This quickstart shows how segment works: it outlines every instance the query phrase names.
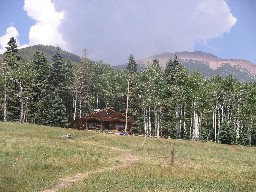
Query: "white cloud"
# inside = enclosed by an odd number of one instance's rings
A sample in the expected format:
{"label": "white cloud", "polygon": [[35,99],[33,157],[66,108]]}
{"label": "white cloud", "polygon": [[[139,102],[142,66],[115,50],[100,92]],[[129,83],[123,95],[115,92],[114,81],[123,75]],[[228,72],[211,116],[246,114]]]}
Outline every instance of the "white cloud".
{"label": "white cloud", "polygon": [[0,37],[0,54],[5,52],[6,50],[7,43],[8,43],[11,37],[14,37],[16,40],[16,42],[19,48],[22,48],[27,46],[26,44],[22,45],[19,44],[18,38],[19,34],[16,28],[12,26],[10,28],[9,26],[6,30],[5,34],[1,36]]}
{"label": "white cloud", "polygon": [[[218,37],[225,33],[229,32],[231,29],[235,24],[237,20],[232,14],[228,6],[225,1],[226,0],[200,0],[198,4],[195,7],[195,9],[193,13],[190,17],[190,28],[194,34],[190,38],[195,41],[199,40],[206,41],[210,39]],[[192,24],[194,23],[195,25]]]}
{"label": "white cloud", "polygon": [[[64,12],[57,12],[52,1],[50,0],[24,0],[24,9],[29,17],[36,21],[35,25],[31,26],[29,33],[29,45],[34,45],[39,44],[59,46],[63,49],[68,50],[67,45],[63,38],[59,28],[62,23],[64,16]],[[18,37],[19,35],[18,30],[13,26],[6,29],[6,33],[0,37],[0,54],[7,50],[5,48],[7,44],[11,37],[15,38],[19,47],[20,48],[27,47],[27,44],[21,45],[19,43]]]}
{"label": "white cloud", "polygon": [[64,11],[66,16],[61,27],[64,36],[71,50],[79,54],[82,52],[83,48],[87,48],[90,56],[94,59],[99,59],[116,64],[127,62],[127,58],[131,52],[137,57],[135,58],[140,58],[163,52],[172,51],[192,51],[195,44],[199,42],[205,42],[229,32],[236,22],[236,18],[232,14],[225,0],[130,0],[99,0],[95,1],[67,0],[55,0],[56,7]]}
{"label": "white cloud", "polygon": [[62,23],[64,17],[64,13],[62,12],[57,12],[55,9],[53,2],[50,0],[24,0],[24,9],[27,13],[27,15],[36,21],[35,25],[34,25],[30,28],[29,35],[29,45],[41,44],[58,46],[66,50],[68,50],[67,44],[64,40],[60,31],[59,28]]}

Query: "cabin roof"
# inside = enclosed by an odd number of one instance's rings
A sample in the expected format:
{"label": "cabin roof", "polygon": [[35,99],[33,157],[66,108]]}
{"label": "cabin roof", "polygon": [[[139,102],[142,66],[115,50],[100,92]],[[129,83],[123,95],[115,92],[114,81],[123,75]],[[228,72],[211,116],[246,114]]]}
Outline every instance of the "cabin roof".
{"label": "cabin roof", "polygon": [[[98,111],[93,112],[93,113],[88,115],[84,117],[82,117],[83,119],[90,120],[107,121],[117,121],[124,122],[126,121],[126,117],[125,115],[110,108],[105,108],[107,109],[103,109]],[[132,120],[128,117],[127,121],[130,122],[132,122]]]}

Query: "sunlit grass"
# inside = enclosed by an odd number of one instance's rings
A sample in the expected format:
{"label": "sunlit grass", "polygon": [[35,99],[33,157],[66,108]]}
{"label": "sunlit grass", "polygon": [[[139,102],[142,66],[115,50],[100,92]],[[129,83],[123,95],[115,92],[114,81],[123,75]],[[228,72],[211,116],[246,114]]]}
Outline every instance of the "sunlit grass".
{"label": "sunlit grass", "polygon": [[[0,145],[0,191],[37,191],[53,184],[60,178],[74,174],[78,172],[93,170],[99,167],[103,167],[107,165],[113,157],[115,157],[118,153],[114,151],[106,151],[105,149],[80,143],[81,138],[85,139],[90,136],[88,133],[68,129],[54,128],[24,124],[21,125],[13,123],[0,123],[0,132],[1,136]],[[73,139],[62,138],[62,136],[67,133],[72,135]]]}
{"label": "sunlit grass", "polygon": [[[5,123],[0,123],[0,132],[1,136],[0,145],[0,191],[40,191],[55,185],[62,178],[68,177],[80,173],[91,172],[89,176],[60,191],[233,191],[255,191],[256,185],[256,147],[251,147],[228,145],[222,145],[209,142],[201,142],[177,140],[158,139],[148,138],[142,148],[144,138],[131,136],[120,136],[67,129],[39,126],[27,124]],[[114,167],[115,165],[122,164],[122,158],[124,158],[124,151],[128,152],[137,158],[133,164],[116,169],[112,169],[101,172],[92,172],[106,167]],[[72,134],[72,139],[62,138],[66,134]]]}
{"label": "sunlit grass", "polygon": [[[129,149],[140,159],[135,164],[129,167],[105,173],[92,175],[88,180],[88,178],[63,191],[233,191],[254,191],[256,186],[256,149],[242,146],[220,145],[220,144],[189,141],[175,140],[147,139],[143,149],[141,146],[144,138],[134,137],[111,137],[107,139],[110,147],[114,142],[125,149]],[[174,150],[174,164],[171,163],[171,151]],[[124,144],[129,144],[128,146]]]}

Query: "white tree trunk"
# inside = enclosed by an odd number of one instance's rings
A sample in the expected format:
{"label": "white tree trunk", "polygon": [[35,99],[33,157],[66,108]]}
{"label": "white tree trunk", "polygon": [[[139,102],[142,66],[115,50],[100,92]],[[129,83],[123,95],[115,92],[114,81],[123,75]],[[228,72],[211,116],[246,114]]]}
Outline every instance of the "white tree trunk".
{"label": "white tree trunk", "polygon": [[158,112],[158,116],[157,125],[157,137],[160,137],[160,112]]}
{"label": "white tree trunk", "polygon": [[80,94],[79,101],[79,118],[83,117],[82,116],[82,99]]}
{"label": "white tree trunk", "polygon": [[27,122],[27,118],[28,106],[28,97],[27,99],[26,97],[25,102],[24,115],[23,116],[24,122]]}
{"label": "white tree trunk", "polygon": [[196,102],[193,102],[193,134],[192,139],[197,140],[199,139],[199,117],[196,111]]}
{"label": "white tree trunk", "polygon": [[96,108],[99,109],[99,100],[98,95],[97,93],[96,100]]}
{"label": "white tree trunk", "polygon": [[77,119],[76,118],[77,110],[77,97],[78,93],[77,95],[77,89],[75,93],[75,98],[73,98],[73,109],[74,107],[73,120]]}
{"label": "white tree trunk", "polygon": [[249,146],[251,146],[251,139],[252,141],[251,135],[252,125],[253,121],[251,117],[250,122],[250,124],[248,130],[248,136]]}
{"label": "white tree trunk", "polygon": [[214,141],[217,142],[217,133],[216,120],[216,110],[217,106],[216,105],[213,111],[213,123],[214,137]]}
{"label": "white tree trunk", "polygon": [[180,112],[179,107],[179,106],[177,103],[176,107],[175,112],[176,110],[176,126],[177,138],[180,138],[180,130],[181,132],[180,127],[179,112]]}
{"label": "white tree trunk", "polygon": [[241,120],[237,119],[236,124],[236,142],[238,142],[238,140],[240,137],[240,121]]}
{"label": "white tree trunk", "polygon": [[190,139],[192,139],[192,132],[193,122],[193,118],[191,116],[190,121]]}
{"label": "white tree trunk", "polygon": [[148,126],[147,115],[147,111],[144,107],[143,111],[143,115],[144,125],[144,131],[145,135],[148,135]]}
{"label": "white tree trunk", "polygon": [[186,113],[185,109],[186,109],[184,104],[183,113],[183,120],[184,118],[183,123],[183,127],[185,133],[186,131],[186,123],[185,119]]}
{"label": "white tree trunk", "polygon": [[222,104],[221,107],[221,124],[223,124],[224,118],[224,104]]}
{"label": "white tree trunk", "polygon": [[153,132],[153,136],[156,136],[157,134],[157,111],[155,105],[154,108],[154,126],[155,130]]}
{"label": "white tree trunk", "polygon": [[19,82],[19,90],[20,104],[20,123],[24,123],[24,108],[23,93],[23,88],[20,80]]}
{"label": "white tree trunk", "polygon": [[5,82],[4,87],[4,95],[3,110],[3,118],[5,119],[3,119],[5,123],[7,120],[7,86]]}
{"label": "white tree trunk", "polygon": [[[236,143],[238,143],[238,139],[240,138],[240,122],[239,115],[238,116],[236,122]],[[240,108],[238,103],[238,109],[237,110],[238,114],[240,114]],[[238,102],[239,104],[239,99]]]}
{"label": "white tree trunk", "polygon": [[199,133],[200,135],[200,131],[202,126],[202,121],[203,117],[202,112],[200,112],[200,116],[198,117],[199,125]]}
{"label": "white tree trunk", "polygon": [[127,89],[127,93],[126,108],[126,114],[125,112],[126,116],[125,127],[125,132],[127,132],[128,121],[128,117],[129,103],[129,96],[130,92],[129,94],[130,90],[129,91],[130,87],[129,84],[130,86],[129,79],[128,81]]}
{"label": "white tree trunk", "polygon": [[150,136],[152,133],[151,119],[151,111],[149,106],[148,113],[148,130]]}
{"label": "white tree trunk", "polygon": [[220,113],[220,109],[218,106],[217,113],[217,126],[218,124],[217,129],[217,135],[218,135],[220,131],[221,121]]}
{"label": "white tree trunk", "polygon": [[156,137],[158,137],[159,139],[160,133],[160,129],[159,118],[159,114],[158,109],[157,111],[155,106],[155,123],[156,133]]}

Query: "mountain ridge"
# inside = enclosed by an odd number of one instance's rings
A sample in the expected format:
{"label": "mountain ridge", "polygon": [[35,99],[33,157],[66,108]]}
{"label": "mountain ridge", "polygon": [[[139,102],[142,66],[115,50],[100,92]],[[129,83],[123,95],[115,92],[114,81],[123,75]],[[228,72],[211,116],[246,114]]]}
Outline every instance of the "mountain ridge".
{"label": "mountain ridge", "polygon": [[221,58],[209,53],[198,51],[192,52],[185,51],[181,52],[173,52],[175,53],[170,52],[166,52],[162,53],[152,56],[139,60],[138,61],[139,64],[146,64],[156,58],[159,60],[161,66],[164,67],[167,62],[168,62],[170,58],[174,58],[175,54],[181,61],[194,60],[195,60],[208,63],[210,68],[214,69],[214,70],[223,65],[228,63],[232,66],[238,65],[248,70],[250,70],[251,73],[256,74],[256,64],[254,64],[250,61],[242,59],[225,59]]}
{"label": "mountain ridge", "polygon": [[[220,75],[224,77],[228,75],[232,75],[240,81],[243,82],[256,82],[256,64],[254,64],[250,61],[242,59],[224,59],[214,55],[206,52],[198,51],[192,52],[185,51],[181,52],[165,52],[144,58],[144,59],[137,60],[138,66],[139,71],[143,70],[153,59],[158,59],[160,64],[162,68],[165,68],[166,64],[171,57],[173,59],[176,55],[183,66],[184,66],[192,73],[198,69],[205,78],[209,78],[214,75]],[[19,49],[19,52],[22,58],[26,60],[32,60],[35,53],[38,50],[42,51],[47,59],[50,63],[53,55],[58,48],[53,46],[35,45],[24,48]],[[61,53],[63,57],[77,63],[81,61],[81,57],[77,55],[67,51],[61,49]],[[112,66],[113,68],[121,70],[125,68],[127,64]],[[0,55],[0,59],[1,57],[4,55]]]}
{"label": "mountain ridge", "polygon": [[223,77],[231,75],[238,79],[239,81],[243,82],[247,82],[256,81],[256,64],[254,64],[250,61],[241,59],[223,59],[219,57],[212,54],[200,51],[191,52],[185,51],[181,52],[166,52],[147,57],[143,59],[137,60],[138,65],[146,67],[154,59],[158,59],[161,67],[164,68],[171,57],[173,60],[176,54],[182,65],[184,65],[192,74],[195,70],[199,70],[205,78],[209,78],[213,75],[220,75]]}

